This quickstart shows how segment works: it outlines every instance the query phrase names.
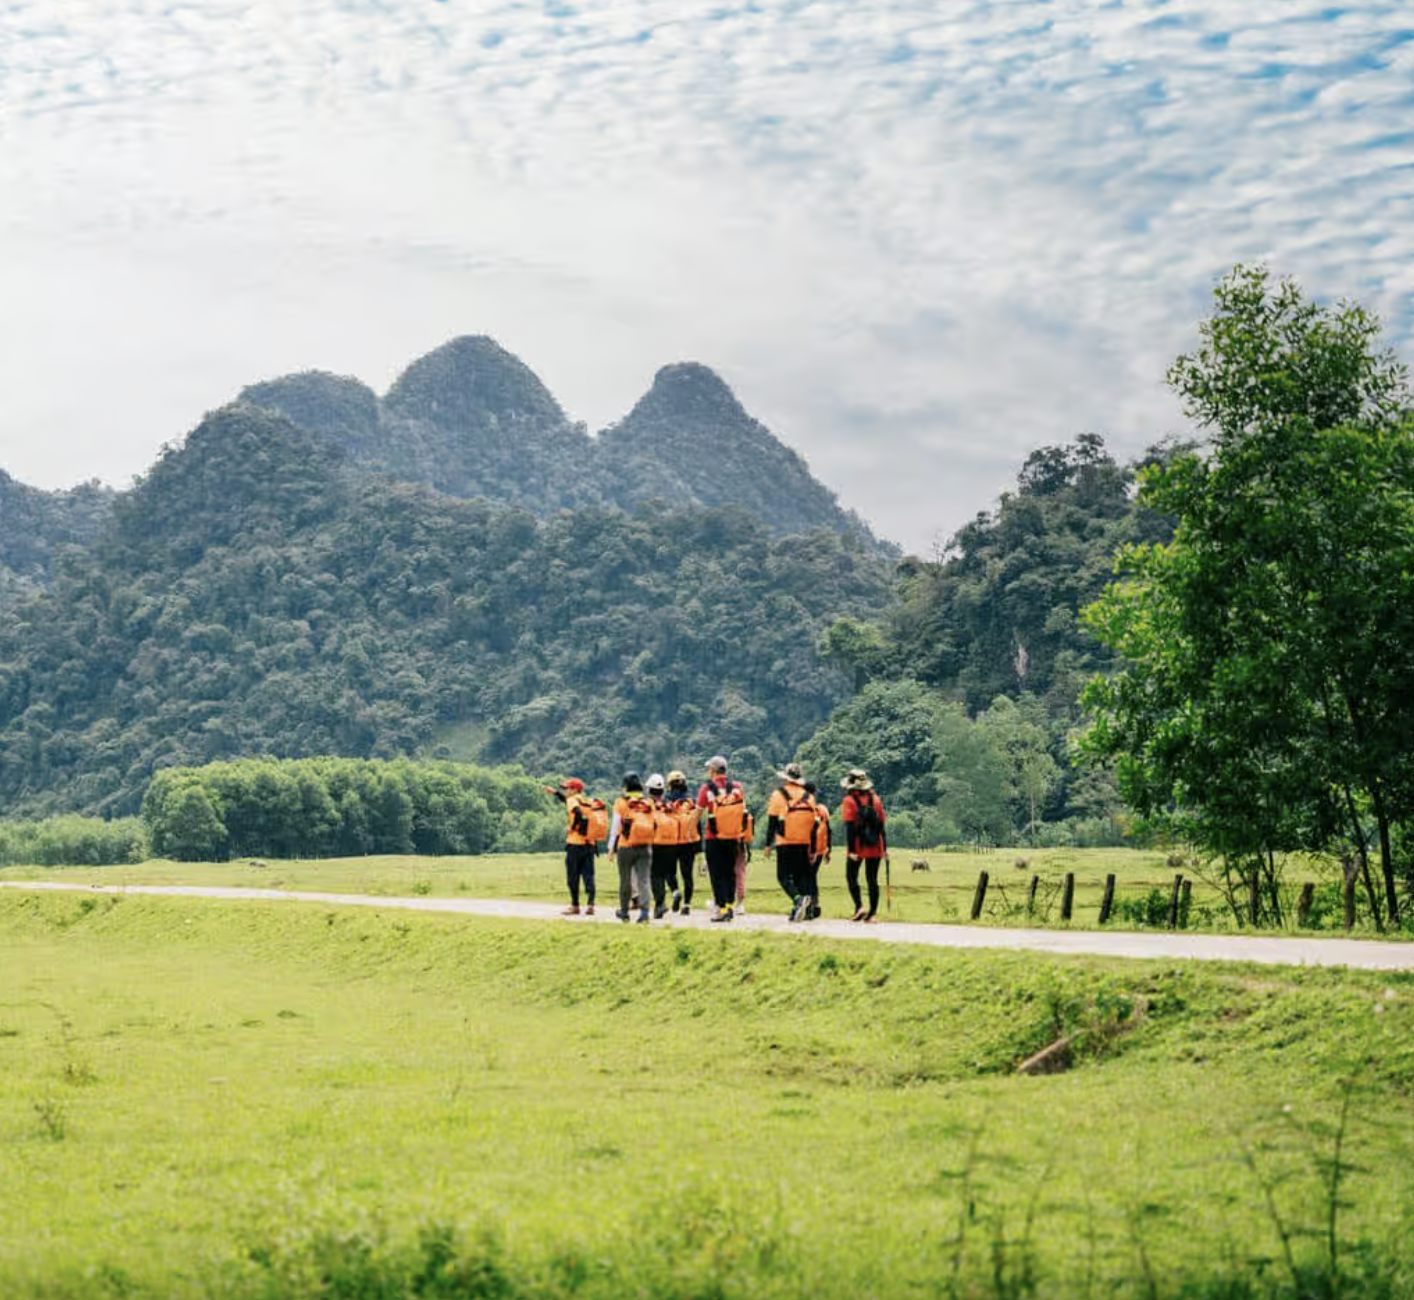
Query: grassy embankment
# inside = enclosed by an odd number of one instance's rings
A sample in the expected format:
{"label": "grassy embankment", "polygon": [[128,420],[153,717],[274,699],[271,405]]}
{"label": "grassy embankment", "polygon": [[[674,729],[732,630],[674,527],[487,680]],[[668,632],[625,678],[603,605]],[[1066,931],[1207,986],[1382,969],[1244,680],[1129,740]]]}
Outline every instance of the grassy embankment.
{"label": "grassy embankment", "polygon": [[[1414,1296],[1414,977],[888,949],[736,933],[526,925],[354,909],[0,892],[0,1293],[8,1297],[617,1296],[1270,1295],[1343,1277],[1349,1294]],[[1015,1063],[1066,1033],[1077,1033],[1071,1070],[1044,1079],[1016,1076]]]}
{"label": "grassy embankment", "polygon": [[[1122,849],[997,850],[986,852],[899,853],[893,857],[893,908],[884,910],[885,918],[921,922],[967,921],[980,870],[992,878],[981,924],[1060,925],[1062,879],[1068,871],[1076,874],[1073,927],[1096,926],[1106,874],[1117,875],[1116,904],[1109,928],[1165,927],[1169,894],[1177,869],[1193,880],[1192,902],[1185,919],[1190,930],[1236,929],[1230,910],[1212,885],[1194,877],[1192,866],[1175,869],[1162,852]],[[189,864],[155,861],[131,866],[91,868],[0,868],[0,879],[39,879],[112,884],[208,884],[393,895],[420,894],[435,897],[493,897],[550,901],[566,899],[560,854],[428,858],[415,856],[326,860]],[[787,903],[775,884],[773,861],[757,849],[749,875],[748,908],[784,911]],[[845,888],[843,854],[839,852],[821,874],[826,916],[847,917],[853,910]],[[1334,929],[1341,921],[1334,885],[1322,890],[1315,924]],[[601,900],[616,899],[617,875],[612,862],[601,858],[599,872]],[[1313,872],[1292,868],[1289,910],[1294,914],[1294,895],[1302,880],[1316,878]],[[1042,878],[1033,909],[1026,908],[1031,875]],[[929,863],[926,873],[909,869],[914,857]],[[699,901],[710,901],[706,880],[699,880]]]}

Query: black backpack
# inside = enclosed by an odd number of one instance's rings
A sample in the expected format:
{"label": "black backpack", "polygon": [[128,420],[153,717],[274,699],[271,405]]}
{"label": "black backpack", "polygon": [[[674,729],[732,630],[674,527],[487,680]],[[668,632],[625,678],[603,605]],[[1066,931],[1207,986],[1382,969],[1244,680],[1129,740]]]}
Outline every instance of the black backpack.
{"label": "black backpack", "polygon": [[883,824],[876,796],[871,792],[854,793],[857,813],[855,821],[855,830],[858,843],[867,847],[874,847],[881,842],[883,831]]}

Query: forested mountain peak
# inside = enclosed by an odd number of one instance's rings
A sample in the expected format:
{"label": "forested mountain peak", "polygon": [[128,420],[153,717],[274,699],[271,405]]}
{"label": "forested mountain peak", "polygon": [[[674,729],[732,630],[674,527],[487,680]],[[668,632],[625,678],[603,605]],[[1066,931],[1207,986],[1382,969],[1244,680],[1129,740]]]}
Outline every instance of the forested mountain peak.
{"label": "forested mountain peak", "polygon": [[487,335],[457,337],[412,363],[395,382],[385,398],[385,408],[391,415],[424,420],[449,428],[467,429],[523,421],[541,427],[567,424],[563,409],[536,374],[527,365]]}
{"label": "forested mountain peak", "polygon": [[111,512],[114,491],[94,480],[66,490],[47,491],[26,485],[0,469],[0,601],[10,591],[46,581],[55,549],[65,545],[85,545],[92,541]]}
{"label": "forested mountain peak", "polygon": [[697,362],[679,362],[664,366],[657,372],[650,390],[640,399],[629,417],[652,419],[671,418],[704,423],[718,422],[731,424],[754,423],[728,384],[712,368]]}
{"label": "forested mountain peak", "polygon": [[372,446],[376,442],[380,423],[380,403],[376,392],[355,377],[335,375],[324,371],[305,371],[251,385],[242,391],[239,400],[279,413],[306,429],[345,441]]}
{"label": "forested mountain peak", "polygon": [[458,336],[410,364],[382,400],[358,380],[313,370],[252,385],[242,392],[243,400],[284,416],[342,449],[353,462],[457,496],[513,503],[543,516],[560,509],[609,504],[629,508],[652,499],[671,505],[742,505],[779,534],[824,527],[877,544],[865,524],[841,508],[832,492],[813,477],[803,459],[746,411],[728,384],[708,366],[690,360],[664,366],[626,417],[593,438],[569,417],[531,368],[486,335]]}
{"label": "forested mountain peak", "polygon": [[337,468],[344,458],[324,439],[275,413],[238,401],[209,414],[183,442],[167,448],[148,474],[115,501],[115,525],[104,543],[116,553],[158,568],[181,568],[193,563],[211,548],[228,545],[237,538],[259,541],[263,531],[301,525],[332,510],[342,491]]}

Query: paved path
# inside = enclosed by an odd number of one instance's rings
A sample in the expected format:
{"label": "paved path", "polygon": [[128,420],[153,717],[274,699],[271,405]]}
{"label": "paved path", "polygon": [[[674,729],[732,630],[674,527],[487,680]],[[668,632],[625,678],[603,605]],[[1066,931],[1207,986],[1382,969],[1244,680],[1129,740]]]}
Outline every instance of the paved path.
{"label": "paved path", "polygon": [[[1060,954],[1153,959],[1223,960],[1280,965],[1333,966],[1382,970],[1414,970],[1414,944],[1327,938],[1300,938],[1174,933],[1020,929],[913,923],[856,924],[848,921],[821,920],[793,926],[781,913],[753,913],[739,916],[730,929],[820,935],[841,939],[972,949],[1012,949]],[[569,924],[618,924],[611,905],[594,916],[564,917],[561,904],[508,900],[378,896],[232,887],[143,886],[93,886],[52,882],[0,881],[0,888],[246,900],[272,900],[534,920],[554,920]],[[659,927],[728,929],[711,925],[704,910],[686,918],[671,915],[653,924]]]}

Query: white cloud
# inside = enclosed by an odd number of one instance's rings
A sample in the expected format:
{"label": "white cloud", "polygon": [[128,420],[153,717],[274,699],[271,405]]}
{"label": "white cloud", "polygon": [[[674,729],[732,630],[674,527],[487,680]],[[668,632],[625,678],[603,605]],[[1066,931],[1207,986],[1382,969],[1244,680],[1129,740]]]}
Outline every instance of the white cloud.
{"label": "white cloud", "polygon": [[384,384],[401,365],[454,332],[490,331],[539,371],[573,414],[599,425],[624,412],[660,363],[692,355],[718,367],[753,408],[883,531],[920,548],[985,505],[1032,446],[1096,428],[1132,452],[1178,423],[1161,379],[1168,360],[1189,341],[1213,280],[1236,260],[1264,255],[1320,293],[1354,295],[1384,314],[1401,349],[1413,333],[1414,174],[1409,135],[1414,36],[1399,2],[1372,0],[1333,14],[1310,0],[1001,3],[595,0],[559,5],[322,0],[291,7],[234,0],[13,0],[1,13],[0,250],[7,288],[0,303],[0,464],[30,481],[54,484],[95,472],[119,481],[241,384],[277,371],[321,365]]}

